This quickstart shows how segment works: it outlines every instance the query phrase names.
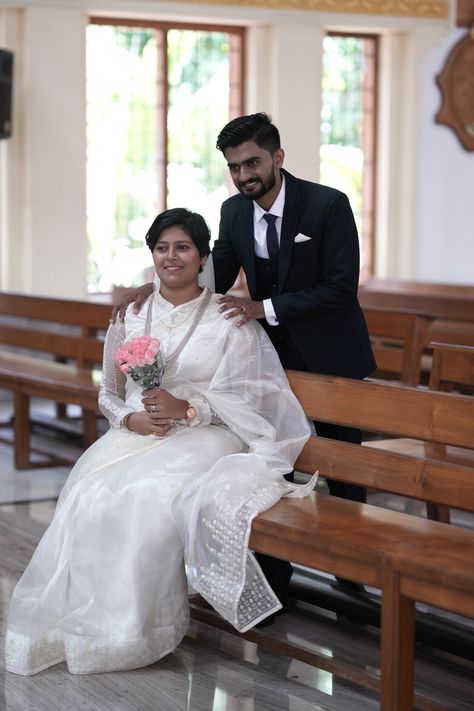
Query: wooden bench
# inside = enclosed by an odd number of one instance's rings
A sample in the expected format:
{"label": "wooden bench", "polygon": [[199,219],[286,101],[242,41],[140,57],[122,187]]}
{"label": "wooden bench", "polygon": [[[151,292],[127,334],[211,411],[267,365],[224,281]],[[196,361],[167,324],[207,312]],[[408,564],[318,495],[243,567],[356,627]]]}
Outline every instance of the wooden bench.
{"label": "wooden bench", "polygon": [[454,345],[443,343],[431,342],[430,347],[433,352],[433,360],[429,383],[429,389],[442,390],[448,392],[455,390],[469,394],[473,394],[474,378],[474,348],[460,345]]}
{"label": "wooden bench", "polygon": [[363,288],[366,290],[383,291],[399,294],[422,294],[440,296],[454,296],[474,298],[474,284],[462,284],[435,282],[430,282],[422,280],[389,279],[385,279],[374,277],[370,277],[364,284]]}
{"label": "wooden bench", "polygon": [[385,287],[382,280],[371,285],[370,283],[359,289],[359,300],[363,308],[368,307],[417,310],[431,315],[433,318],[427,333],[427,345],[432,341],[442,342],[460,345],[474,346],[474,295],[467,286],[462,289],[453,284],[453,290],[444,290],[440,287],[436,292],[434,284],[432,290],[418,290],[407,281],[405,291],[391,289],[389,281]]}
{"label": "wooden bench", "polygon": [[[316,665],[348,680],[380,691],[382,711],[406,711],[413,709],[414,623],[414,605],[418,601],[474,618],[474,569],[466,562],[474,560],[474,532],[407,514],[314,493],[305,500],[284,499],[254,520],[249,544],[254,550],[381,589],[381,647],[380,682],[377,674],[277,640],[267,630],[253,630],[243,636],[271,649]],[[381,382],[361,381],[289,372],[291,386],[310,419],[337,423],[401,437],[411,437],[429,442],[473,448],[474,398]],[[422,500],[474,511],[474,468],[449,462],[439,462],[312,436],[295,465],[297,470],[311,474],[318,468],[323,476]],[[213,613],[193,606],[192,614],[196,619],[233,631]],[[441,709],[440,705],[416,693],[415,706],[424,709]]]}
{"label": "wooden bench", "polygon": [[[428,387],[433,390],[442,390],[446,392],[456,391],[474,395],[474,348],[435,343],[430,343],[430,347],[433,353],[432,364]],[[427,442],[405,437],[386,440],[371,440],[364,443],[365,445],[385,449],[401,454],[409,454],[420,459],[425,458],[456,462],[460,464],[474,465],[474,450],[460,447],[447,446],[442,444]],[[443,520],[446,524],[450,522],[449,507],[428,503],[427,507],[428,517],[434,520]]]}
{"label": "wooden bench", "polygon": [[73,404],[80,406],[83,411],[83,431],[84,447],[89,446],[97,437],[97,399],[100,374],[93,369],[102,363],[103,337],[109,321],[111,309],[110,305],[61,299],[31,296],[0,292],[0,388],[12,391],[14,406],[14,466],[19,469],[60,462],[62,460],[51,455],[39,462],[31,460],[30,431],[30,399],[34,397],[43,398],[62,405]]}
{"label": "wooden bench", "polygon": [[420,382],[423,352],[426,346],[428,332],[432,319],[429,315],[419,311],[404,309],[367,307],[363,309],[374,355],[377,365],[377,370],[371,377],[389,378],[396,379],[405,384],[417,386]]}

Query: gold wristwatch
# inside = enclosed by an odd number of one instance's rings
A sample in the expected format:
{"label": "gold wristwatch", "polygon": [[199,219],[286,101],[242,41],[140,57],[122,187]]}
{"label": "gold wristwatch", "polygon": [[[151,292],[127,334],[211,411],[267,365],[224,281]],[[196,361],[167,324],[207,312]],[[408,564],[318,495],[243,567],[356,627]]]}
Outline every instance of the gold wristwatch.
{"label": "gold wristwatch", "polygon": [[120,428],[129,430],[130,431],[131,431],[128,425],[129,418],[130,418],[133,413],[133,411],[128,413],[122,418],[122,419],[120,423]]}
{"label": "gold wristwatch", "polygon": [[186,413],[186,417],[185,415],[186,420],[192,420],[197,417],[197,412],[195,408],[188,402],[190,401],[185,401],[187,406]]}

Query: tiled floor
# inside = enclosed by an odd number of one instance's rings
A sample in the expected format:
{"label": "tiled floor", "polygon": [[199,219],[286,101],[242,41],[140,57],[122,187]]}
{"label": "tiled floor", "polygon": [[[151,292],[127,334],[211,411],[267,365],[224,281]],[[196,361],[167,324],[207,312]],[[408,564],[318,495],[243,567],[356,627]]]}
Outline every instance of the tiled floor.
{"label": "tiled floor", "polygon": [[[0,447],[0,504],[25,501],[34,501],[57,498],[59,493],[70,470],[68,466],[36,468],[29,470],[15,470],[13,459],[13,450],[5,441],[11,441],[13,436],[11,427],[6,426],[11,416],[11,409],[8,401],[0,401]],[[57,453],[66,458],[76,459],[80,455],[81,447],[79,440],[68,439],[63,436],[59,436],[51,430],[39,428],[32,436],[32,446]],[[53,414],[52,406],[39,402],[34,407],[35,419],[39,422],[48,422]],[[37,461],[43,458],[39,454],[33,454],[32,458]]]}

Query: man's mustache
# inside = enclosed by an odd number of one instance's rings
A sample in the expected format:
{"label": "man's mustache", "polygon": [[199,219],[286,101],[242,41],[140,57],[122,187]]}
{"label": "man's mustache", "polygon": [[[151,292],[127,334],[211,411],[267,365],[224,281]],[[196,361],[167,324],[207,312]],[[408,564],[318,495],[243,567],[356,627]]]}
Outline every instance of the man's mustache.
{"label": "man's mustache", "polygon": [[258,178],[256,178],[243,182],[239,181],[238,186],[238,188],[245,188],[248,184],[253,183],[262,183],[262,180]]}

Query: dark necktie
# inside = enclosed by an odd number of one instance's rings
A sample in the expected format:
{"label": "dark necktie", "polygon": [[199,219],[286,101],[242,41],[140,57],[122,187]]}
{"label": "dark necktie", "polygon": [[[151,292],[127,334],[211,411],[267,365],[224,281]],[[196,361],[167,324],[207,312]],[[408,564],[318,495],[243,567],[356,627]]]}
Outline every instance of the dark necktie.
{"label": "dark necktie", "polygon": [[263,216],[267,223],[266,238],[267,248],[270,260],[277,262],[278,258],[279,249],[277,232],[275,223],[278,216],[268,213]]}

